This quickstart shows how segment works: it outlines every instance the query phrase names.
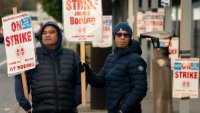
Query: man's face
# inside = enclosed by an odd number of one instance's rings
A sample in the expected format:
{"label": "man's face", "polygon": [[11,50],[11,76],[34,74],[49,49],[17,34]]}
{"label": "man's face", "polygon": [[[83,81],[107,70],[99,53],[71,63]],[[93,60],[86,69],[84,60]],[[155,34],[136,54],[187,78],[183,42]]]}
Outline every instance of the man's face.
{"label": "man's face", "polygon": [[58,39],[58,33],[55,27],[51,26],[46,26],[43,31],[42,34],[42,42],[47,48],[51,49],[55,49],[57,45]]}
{"label": "man's face", "polygon": [[124,48],[128,47],[130,39],[130,38],[129,34],[125,31],[123,30],[121,30],[117,32],[115,36],[115,41],[116,47],[120,48]]}

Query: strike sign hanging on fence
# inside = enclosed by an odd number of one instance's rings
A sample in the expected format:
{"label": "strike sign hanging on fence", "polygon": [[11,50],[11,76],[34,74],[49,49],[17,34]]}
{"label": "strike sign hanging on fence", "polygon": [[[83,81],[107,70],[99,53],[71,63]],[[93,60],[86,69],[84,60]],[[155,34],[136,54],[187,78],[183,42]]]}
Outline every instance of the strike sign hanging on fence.
{"label": "strike sign hanging on fence", "polygon": [[100,40],[95,40],[92,42],[92,46],[95,47],[99,47],[104,48],[113,46],[112,45],[112,16],[110,15],[108,16],[103,16],[103,25],[102,26],[103,30],[102,35],[102,39]]}
{"label": "strike sign hanging on fence", "polygon": [[191,58],[187,59],[181,58],[177,58],[174,63],[173,80],[173,97],[178,98],[187,97],[194,98],[198,98],[199,75],[199,58]]}
{"label": "strike sign hanging on fence", "polygon": [[102,36],[102,5],[101,0],[63,0],[63,12],[64,30],[64,34],[65,38],[69,41],[73,41],[77,42],[82,41],[86,41],[101,40]]}
{"label": "strike sign hanging on fence", "polygon": [[8,76],[11,75],[13,75],[20,72],[35,68],[35,59],[34,40],[34,36],[31,25],[31,20],[29,15],[28,12],[24,12],[22,13],[16,14],[4,17],[3,19],[2,17],[2,21],[4,33],[5,45],[7,61],[7,68]]}

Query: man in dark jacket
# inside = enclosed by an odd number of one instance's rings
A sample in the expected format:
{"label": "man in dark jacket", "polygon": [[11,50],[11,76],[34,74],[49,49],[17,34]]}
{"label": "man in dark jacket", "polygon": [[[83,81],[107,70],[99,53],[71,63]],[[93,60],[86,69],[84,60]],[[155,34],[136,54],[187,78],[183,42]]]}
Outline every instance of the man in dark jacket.
{"label": "man in dark jacket", "polygon": [[32,113],[76,113],[77,111],[76,107],[80,104],[81,99],[80,84],[80,75],[81,71],[79,67],[80,59],[79,55],[73,51],[69,49],[64,49],[61,44],[62,40],[62,32],[55,22],[47,21],[43,26],[40,31],[38,35],[41,45],[42,46],[36,49],[37,60],[38,64],[35,69],[30,70],[26,71],[27,78],[27,82],[29,87],[29,91],[31,91],[32,101],[32,107],[29,102],[24,96],[22,85],[21,76],[19,75],[15,76],[15,91],[17,100],[19,104],[26,112],[30,112],[32,108]]}
{"label": "man in dark jacket", "polygon": [[100,88],[105,87],[106,89],[106,103],[107,109],[109,113],[141,113],[141,105],[140,103],[146,95],[147,89],[146,65],[145,61],[140,57],[140,56],[142,52],[139,43],[133,39],[131,39],[132,35],[132,30],[128,24],[124,22],[121,22],[116,25],[113,30],[113,36],[115,43],[116,46],[111,54],[109,54],[106,60],[104,65],[101,69],[97,74],[93,73],[92,71],[87,64],[83,64],[84,67],[86,71],[86,74],[87,82],[91,85],[97,88]]}

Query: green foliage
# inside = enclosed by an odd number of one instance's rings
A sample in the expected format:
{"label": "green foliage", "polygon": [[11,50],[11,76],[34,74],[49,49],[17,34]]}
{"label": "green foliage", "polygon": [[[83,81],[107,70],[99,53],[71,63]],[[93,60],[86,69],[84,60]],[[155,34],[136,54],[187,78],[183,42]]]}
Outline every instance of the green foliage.
{"label": "green foliage", "polygon": [[[32,10],[36,9],[36,7],[38,0],[0,0],[1,7],[0,8],[0,18],[4,17],[4,16],[12,14],[12,9],[13,7],[17,7],[18,11],[22,10],[25,11]],[[2,21],[0,21],[0,26],[2,25]],[[56,1],[58,0],[54,0]]]}
{"label": "green foliage", "polygon": [[[22,2],[24,1],[22,0],[0,0],[1,7],[0,8],[0,18],[1,18],[7,15],[12,14],[12,8],[15,7],[20,7]],[[1,22],[3,21],[0,21],[0,26],[2,23]]]}
{"label": "green foliage", "polygon": [[21,6],[21,10],[28,11],[33,11],[37,10],[37,4],[39,0],[24,0],[24,1]]}
{"label": "green foliage", "polygon": [[48,14],[54,18],[59,22],[62,22],[62,0],[40,0],[40,2],[42,5],[44,11],[48,13]]}

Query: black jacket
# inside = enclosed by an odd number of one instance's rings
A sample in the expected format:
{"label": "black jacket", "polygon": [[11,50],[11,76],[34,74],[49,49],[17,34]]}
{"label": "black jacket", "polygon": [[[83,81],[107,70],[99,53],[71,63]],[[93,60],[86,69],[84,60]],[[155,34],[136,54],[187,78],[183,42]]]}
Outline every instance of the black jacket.
{"label": "black jacket", "polygon": [[140,56],[142,52],[138,42],[137,42],[133,40],[132,41],[128,48],[123,49],[115,48],[113,52],[109,55],[108,56],[103,67],[101,69],[99,73],[95,74],[96,73],[92,73],[89,75],[87,75],[87,82],[93,86],[98,88],[105,87],[106,89],[106,98],[107,108],[109,113],[117,113],[120,109],[125,113],[141,113],[141,106],[140,102],[142,101],[146,94],[147,90],[147,85],[146,68],[146,64],[145,62]]}
{"label": "black jacket", "polygon": [[[57,25],[55,23],[51,22],[47,22],[43,27],[38,35],[41,42],[42,47],[37,48],[36,50],[37,60],[38,64],[35,69],[30,70],[26,71],[26,73],[28,81],[28,86],[30,87],[32,96],[32,101],[33,113],[48,112],[66,112],[73,113],[74,110],[78,104],[80,104],[81,97],[80,90],[80,70],[79,68],[80,58],[78,54],[71,50],[62,48],[61,44],[62,40],[62,35],[61,31]],[[54,50],[50,50],[44,46],[41,40],[41,34],[44,28],[45,27],[49,25],[51,25],[56,27],[58,32],[59,37],[57,46]],[[22,108],[27,111],[27,110],[31,108],[30,104],[24,97],[22,89],[21,77],[19,75],[15,77],[15,89],[17,100]]]}

